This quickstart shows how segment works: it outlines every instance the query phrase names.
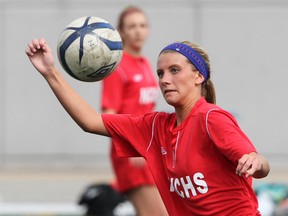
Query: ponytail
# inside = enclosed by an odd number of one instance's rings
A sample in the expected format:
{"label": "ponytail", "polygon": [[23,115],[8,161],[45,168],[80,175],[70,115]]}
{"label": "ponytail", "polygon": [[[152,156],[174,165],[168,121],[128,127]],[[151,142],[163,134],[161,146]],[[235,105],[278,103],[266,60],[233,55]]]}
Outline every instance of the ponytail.
{"label": "ponytail", "polygon": [[214,85],[211,79],[210,78],[208,79],[207,80],[203,82],[202,87],[202,97],[203,95],[208,103],[216,104],[216,94]]}

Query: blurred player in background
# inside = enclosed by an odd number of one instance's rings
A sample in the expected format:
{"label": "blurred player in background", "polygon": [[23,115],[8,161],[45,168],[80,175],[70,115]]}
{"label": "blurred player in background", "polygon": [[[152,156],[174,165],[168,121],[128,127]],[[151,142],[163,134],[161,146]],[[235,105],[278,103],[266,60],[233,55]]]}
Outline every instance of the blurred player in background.
{"label": "blurred player in background", "polygon": [[[160,92],[157,81],[149,62],[141,53],[149,32],[149,27],[147,15],[140,8],[133,6],[129,6],[120,13],[118,21],[118,30],[124,43],[124,53],[120,64],[112,74],[103,80],[102,99],[102,109],[103,113],[108,113],[113,114],[117,113],[126,114],[136,114],[136,115],[148,113],[154,110],[156,100]],[[111,152],[110,153],[116,179],[115,186],[117,190],[124,193],[133,204],[136,210],[138,216],[158,216],[167,215],[165,208],[155,184],[149,168],[143,157],[123,158],[118,158],[113,142],[118,142],[112,139]]]}

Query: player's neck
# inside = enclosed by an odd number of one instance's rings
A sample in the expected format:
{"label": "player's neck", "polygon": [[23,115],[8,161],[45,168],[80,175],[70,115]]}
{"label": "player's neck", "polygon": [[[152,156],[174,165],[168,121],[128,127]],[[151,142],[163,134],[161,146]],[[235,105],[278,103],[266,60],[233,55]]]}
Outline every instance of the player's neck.
{"label": "player's neck", "polygon": [[175,107],[175,111],[177,120],[177,125],[180,125],[189,115],[197,102],[201,97],[202,96],[196,96],[196,97],[189,100],[189,102],[181,106]]}
{"label": "player's neck", "polygon": [[139,49],[134,49],[127,47],[125,47],[124,50],[130,55],[136,57],[140,57],[141,55],[141,50]]}

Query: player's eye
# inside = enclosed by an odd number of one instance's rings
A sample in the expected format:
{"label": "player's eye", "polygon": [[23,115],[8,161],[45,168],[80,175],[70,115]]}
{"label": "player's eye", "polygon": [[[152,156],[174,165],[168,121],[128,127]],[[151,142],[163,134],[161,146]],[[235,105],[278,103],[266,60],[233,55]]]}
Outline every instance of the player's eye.
{"label": "player's eye", "polygon": [[158,78],[162,78],[164,74],[164,72],[160,70],[157,70],[157,74]]}
{"label": "player's eye", "polygon": [[132,24],[127,25],[127,29],[130,30],[134,29],[136,26],[133,22]]}
{"label": "player's eye", "polygon": [[171,67],[173,68],[170,68],[170,72],[173,74],[176,74],[180,71],[179,68],[175,67]]}
{"label": "player's eye", "polygon": [[140,26],[142,28],[147,28],[149,26],[145,23],[141,23]]}

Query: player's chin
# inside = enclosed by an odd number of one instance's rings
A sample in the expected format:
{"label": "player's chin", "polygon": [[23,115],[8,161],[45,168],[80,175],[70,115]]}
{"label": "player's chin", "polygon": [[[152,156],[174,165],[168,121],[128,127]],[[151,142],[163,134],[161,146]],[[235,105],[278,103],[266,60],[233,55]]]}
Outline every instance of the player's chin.
{"label": "player's chin", "polygon": [[134,48],[139,49],[137,50],[141,50],[142,49],[144,45],[144,41],[140,40],[136,40],[135,42],[134,40]]}
{"label": "player's chin", "polygon": [[176,106],[177,104],[175,100],[175,98],[174,100],[171,96],[167,95],[169,96],[164,95],[164,98],[167,103],[168,104],[172,106]]}

